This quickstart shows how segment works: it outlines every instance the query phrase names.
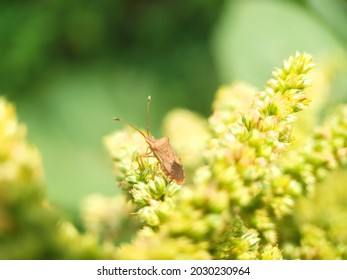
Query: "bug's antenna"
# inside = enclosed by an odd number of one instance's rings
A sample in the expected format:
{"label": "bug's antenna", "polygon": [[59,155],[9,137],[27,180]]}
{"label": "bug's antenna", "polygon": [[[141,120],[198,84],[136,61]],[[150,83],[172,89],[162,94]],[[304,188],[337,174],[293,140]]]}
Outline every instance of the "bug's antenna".
{"label": "bug's antenna", "polygon": [[130,126],[136,130],[145,138],[147,137],[143,132],[133,125],[127,121],[119,118],[115,118],[114,116],[113,120],[122,122]]}
{"label": "bug's antenna", "polygon": [[147,111],[146,121],[147,125],[147,133],[148,137],[150,135],[149,128],[149,109],[151,100],[151,96],[148,96]]}

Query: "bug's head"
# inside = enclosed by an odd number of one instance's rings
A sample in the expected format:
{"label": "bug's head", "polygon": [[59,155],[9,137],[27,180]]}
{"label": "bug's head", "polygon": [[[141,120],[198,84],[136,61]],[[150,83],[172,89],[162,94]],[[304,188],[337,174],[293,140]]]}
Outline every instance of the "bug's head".
{"label": "bug's head", "polygon": [[149,136],[145,137],[145,140],[150,146],[154,144],[156,140],[152,135],[147,135]]}

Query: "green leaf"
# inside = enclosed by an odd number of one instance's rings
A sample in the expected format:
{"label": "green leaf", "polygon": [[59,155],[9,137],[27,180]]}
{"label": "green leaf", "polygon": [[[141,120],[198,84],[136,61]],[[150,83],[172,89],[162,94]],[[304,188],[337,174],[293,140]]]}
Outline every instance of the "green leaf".
{"label": "green leaf", "polygon": [[213,39],[213,50],[222,81],[227,82],[234,80],[242,80],[258,86],[264,85],[269,73],[273,69],[273,65],[280,65],[283,58],[288,56],[297,50],[308,52],[319,58],[321,56],[336,51],[342,47],[337,40],[321,22],[316,20],[311,14],[293,3],[286,1],[236,1],[228,2],[224,10],[216,27]]}

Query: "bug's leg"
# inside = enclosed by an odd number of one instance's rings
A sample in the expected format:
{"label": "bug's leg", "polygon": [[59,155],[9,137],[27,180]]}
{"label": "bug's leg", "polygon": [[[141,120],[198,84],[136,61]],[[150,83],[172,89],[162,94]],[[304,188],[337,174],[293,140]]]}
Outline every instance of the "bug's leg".
{"label": "bug's leg", "polygon": [[136,158],[136,160],[138,164],[139,168],[142,167],[143,167],[142,156],[141,155],[137,155]]}
{"label": "bug's leg", "polygon": [[160,164],[159,160],[156,164],[156,169],[159,170],[160,170],[161,167]]}
{"label": "bug's leg", "polygon": [[150,151],[149,146],[146,150],[146,152],[141,154],[138,154],[136,157],[137,160],[140,158],[150,157],[151,149]]}
{"label": "bug's leg", "polygon": [[136,161],[138,162],[139,166],[139,167],[143,168],[143,165],[142,158],[154,157],[155,156],[151,155],[151,151],[152,152],[150,148],[148,147],[147,146],[146,153],[140,154],[136,156]]}

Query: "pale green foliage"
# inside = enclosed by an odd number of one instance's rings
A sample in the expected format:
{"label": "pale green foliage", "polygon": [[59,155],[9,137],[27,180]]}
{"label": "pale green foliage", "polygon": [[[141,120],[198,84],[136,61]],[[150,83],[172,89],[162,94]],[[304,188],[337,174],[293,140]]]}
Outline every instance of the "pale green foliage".
{"label": "pale green foliage", "polygon": [[26,142],[26,129],[24,125],[18,123],[14,106],[0,97],[0,259],[98,259],[112,256],[112,252],[98,244],[98,237],[91,234],[80,235],[72,224],[63,221],[62,215],[45,199],[45,189],[43,185],[43,172],[38,151]]}
{"label": "pale green foliage", "polygon": [[[185,184],[179,185],[166,176],[156,158],[144,156],[148,151],[148,147],[142,135],[130,127],[106,137],[104,142],[114,162],[115,178],[123,192],[120,196],[110,197],[95,195],[86,198],[82,205],[82,217],[86,233],[80,233],[72,223],[67,221],[46,199],[44,194],[43,175],[39,154],[36,149],[27,144],[24,126],[18,124],[13,106],[0,98],[0,258],[48,258],[175,259],[248,259],[254,260],[301,259],[347,259],[346,193],[342,174],[339,185],[334,181],[322,186],[317,185],[333,171],[345,165],[347,161],[347,107],[342,105],[329,115],[323,125],[312,130],[314,116],[320,107],[315,105],[311,115],[305,117],[306,125],[294,126],[299,111],[303,110],[310,104],[305,89],[310,85],[308,73],[313,67],[311,55],[298,53],[284,62],[283,66],[273,72],[273,76],[261,92],[247,85],[239,83],[221,87],[217,92],[212,108],[212,115],[207,119],[187,110],[176,109],[165,118],[164,127],[165,135],[169,137],[173,148],[182,159],[186,176]],[[316,95],[310,94],[311,98],[326,95],[328,87],[321,83]],[[299,144],[295,145],[296,131],[299,136]]]}
{"label": "pale green foliage", "polygon": [[3,188],[8,185],[29,185],[33,184],[40,185],[43,181],[43,173],[41,165],[41,160],[37,150],[26,143],[26,128],[24,125],[18,124],[15,109],[12,105],[2,98],[0,98],[0,179],[0,183]]}
{"label": "pale green foliage", "polygon": [[142,150],[144,154],[146,148],[144,140],[139,132],[118,132],[110,137],[105,137],[105,143],[113,157],[115,163],[117,178],[121,183],[121,186],[126,193],[134,202],[137,214],[141,221],[153,227],[158,226],[165,218],[166,214],[173,206],[172,198],[181,187],[175,183],[167,180],[156,159],[152,157],[145,157],[139,156]]}
{"label": "pale green foliage", "polygon": [[[306,108],[309,102],[304,89],[311,85],[307,76],[313,65],[311,55],[298,53],[284,62],[283,67],[276,70],[263,91],[259,92],[243,83],[222,87],[217,93],[213,106],[213,113],[208,121],[187,111],[179,110],[173,112],[165,119],[164,128],[167,136],[173,140],[173,146],[181,157],[187,173],[186,184],[180,188],[166,177],[154,158],[143,158],[139,161],[137,155],[146,151],[145,142],[137,132],[126,132],[128,136],[124,138],[125,133],[119,133],[107,139],[107,146],[114,158],[117,177],[128,198],[137,206],[137,213],[143,222],[143,229],[139,231],[131,243],[121,245],[117,252],[117,258],[147,259],[282,259],[282,250],[285,249],[286,257],[303,257],[289,238],[284,245],[281,230],[286,228],[281,223],[289,217],[293,217],[296,200],[311,192],[317,182],[323,178],[328,171],[346,162],[347,122],[343,108],[328,122],[324,133],[318,131],[301,148],[289,149],[293,142],[293,124],[297,121],[296,113]],[[340,258],[341,254],[332,254],[326,250],[321,256]],[[303,237],[315,227],[301,228]],[[318,239],[322,237],[321,231],[318,226],[315,231]],[[134,137],[143,143],[132,146]],[[335,252],[330,245],[329,250]],[[307,243],[303,238],[303,245]]]}

